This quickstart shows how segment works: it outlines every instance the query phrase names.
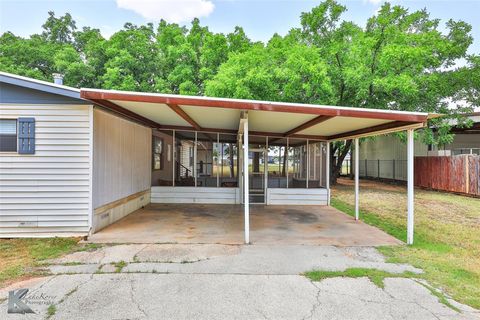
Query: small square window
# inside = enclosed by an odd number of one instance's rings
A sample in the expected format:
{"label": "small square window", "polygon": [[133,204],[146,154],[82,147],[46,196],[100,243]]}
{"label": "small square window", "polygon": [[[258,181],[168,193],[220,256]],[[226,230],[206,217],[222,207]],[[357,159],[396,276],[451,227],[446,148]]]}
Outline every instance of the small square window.
{"label": "small square window", "polygon": [[13,119],[0,119],[0,152],[17,152],[17,120]]}

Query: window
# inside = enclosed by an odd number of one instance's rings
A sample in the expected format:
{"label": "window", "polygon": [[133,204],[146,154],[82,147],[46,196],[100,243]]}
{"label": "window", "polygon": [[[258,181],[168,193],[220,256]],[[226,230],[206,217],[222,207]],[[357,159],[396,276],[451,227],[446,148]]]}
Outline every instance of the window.
{"label": "window", "polygon": [[173,186],[174,157],[173,153],[174,147],[174,134],[172,130],[152,130],[152,172],[151,176],[152,180],[152,186]]}
{"label": "window", "polygon": [[163,170],[163,165],[164,167],[163,160],[163,152],[164,150],[163,139],[158,137],[154,136],[153,143],[153,148],[152,152],[153,156],[153,170]]}
{"label": "window", "polygon": [[17,119],[0,119],[0,152],[17,152]]}

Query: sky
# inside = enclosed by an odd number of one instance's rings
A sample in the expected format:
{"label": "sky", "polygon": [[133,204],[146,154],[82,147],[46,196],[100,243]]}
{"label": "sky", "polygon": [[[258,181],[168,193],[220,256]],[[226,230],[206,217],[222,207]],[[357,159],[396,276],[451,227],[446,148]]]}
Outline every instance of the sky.
{"label": "sky", "polygon": [[[27,37],[32,34],[41,32],[41,26],[46,20],[48,11],[53,11],[59,16],[69,12],[77,23],[77,27],[89,26],[100,29],[104,36],[108,37],[123,26],[127,22],[142,24],[149,22],[157,22],[161,19],[188,25],[193,17],[199,17],[202,25],[207,25],[211,31],[227,33],[232,31],[236,25],[242,26],[249,37],[255,41],[267,41],[275,32],[283,36],[293,27],[299,26],[301,13],[310,10],[321,1],[309,0],[182,0],[0,0],[0,33],[10,31],[19,36]],[[441,26],[450,19],[461,20],[471,23],[474,42],[468,53],[480,54],[480,0],[412,0],[408,1],[392,0],[391,4],[399,4],[410,9],[411,11],[426,8],[433,18],[441,18]],[[384,1],[380,0],[339,0],[348,10],[343,19],[354,21],[363,27],[368,18],[374,14]]]}

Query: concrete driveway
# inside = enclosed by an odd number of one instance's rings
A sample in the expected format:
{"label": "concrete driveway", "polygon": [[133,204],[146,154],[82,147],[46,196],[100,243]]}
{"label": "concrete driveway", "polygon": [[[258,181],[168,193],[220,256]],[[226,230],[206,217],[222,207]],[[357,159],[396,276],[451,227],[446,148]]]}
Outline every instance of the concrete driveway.
{"label": "concrete driveway", "polygon": [[48,317],[48,308],[50,304],[50,319],[327,319],[477,319],[480,314],[476,310],[449,300],[459,311],[446,306],[424,286],[420,280],[401,278],[385,278],[384,288],[378,287],[367,278],[331,278],[314,283],[299,273],[314,269],[327,270],[344,270],[351,267],[374,268],[396,273],[407,271],[418,273],[422,271],[407,265],[387,263],[377,250],[371,247],[344,247],[297,245],[283,245],[273,246],[249,245],[132,244],[126,245],[106,246],[91,252],[79,252],[51,261],[51,265],[45,269],[53,275],[17,284],[0,292],[0,298],[6,298],[9,290],[28,288],[29,292],[23,300],[36,314],[7,314],[7,300],[0,304],[0,319],[43,319]]}
{"label": "concrete driveway", "polygon": [[[88,241],[96,243],[201,243],[244,244],[244,220],[243,205],[193,204],[151,204],[134,212],[115,223],[90,236]],[[308,205],[294,206],[252,205],[250,209],[250,239],[252,243],[264,245],[287,245],[296,244],[319,245],[352,246],[373,246],[402,244],[397,239],[376,228],[354,218],[330,206],[314,206]]]}

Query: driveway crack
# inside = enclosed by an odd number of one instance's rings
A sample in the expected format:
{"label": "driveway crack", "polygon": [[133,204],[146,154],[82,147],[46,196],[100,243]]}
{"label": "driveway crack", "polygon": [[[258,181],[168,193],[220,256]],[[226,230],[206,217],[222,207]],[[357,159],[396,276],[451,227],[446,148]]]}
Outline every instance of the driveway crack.
{"label": "driveway crack", "polygon": [[144,317],[148,318],[148,316],[144,309],[142,308],[141,308],[140,304],[135,298],[134,280],[133,277],[130,281],[131,290],[130,291],[130,296],[132,301],[137,308],[139,312],[141,312],[144,316]]}
{"label": "driveway crack", "polygon": [[316,310],[321,304],[321,302],[319,298],[320,296],[321,289],[316,286],[313,281],[309,281],[316,290],[315,303],[313,304],[311,309],[309,315],[306,316],[302,318],[302,320],[311,319],[313,319],[314,314]]}

